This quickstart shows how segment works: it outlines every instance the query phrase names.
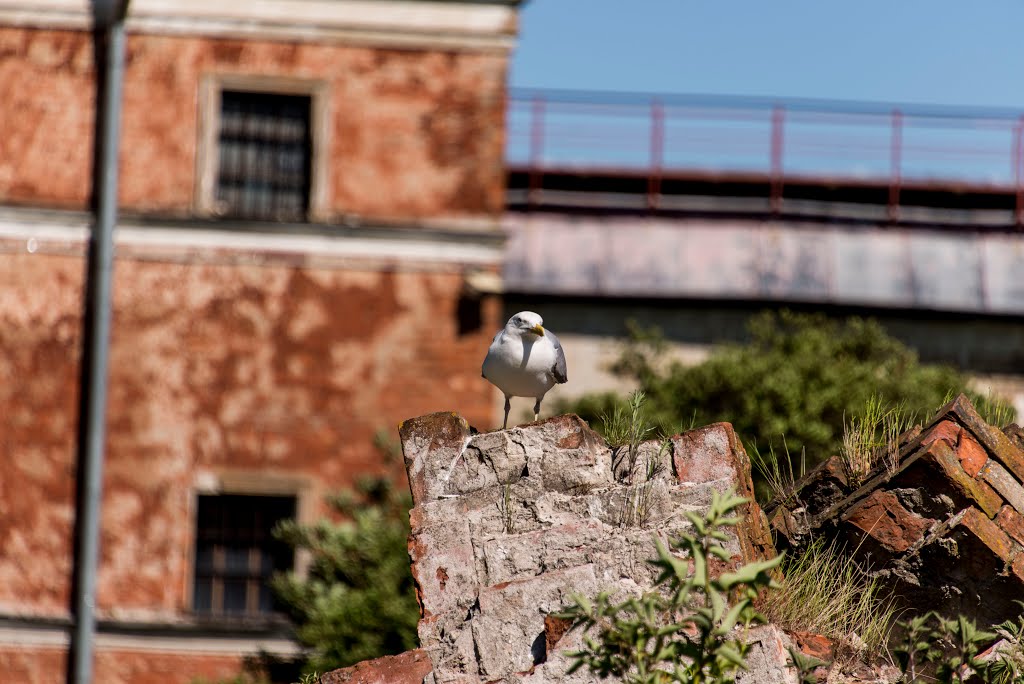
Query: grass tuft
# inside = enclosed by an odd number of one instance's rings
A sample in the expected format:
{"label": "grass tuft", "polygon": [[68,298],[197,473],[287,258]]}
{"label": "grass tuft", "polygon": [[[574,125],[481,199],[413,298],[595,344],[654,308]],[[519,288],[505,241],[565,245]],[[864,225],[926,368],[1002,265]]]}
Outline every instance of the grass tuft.
{"label": "grass tuft", "polygon": [[761,610],[769,620],[791,630],[817,633],[838,641],[854,633],[867,645],[867,652],[874,653],[884,649],[897,612],[893,601],[882,594],[881,586],[834,543],[827,545],[819,538],[811,543],[801,554],[787,557],[782,564],[783,578],[779,580],[779,588],[764,595]]}
{"label": "grass tuft", "polygon": [[914,420],[914,416],[907,411],[904,402],[893,406],[886,406],[878,395],[872,395],[867,402],[863,416],[844,421],[844,432],[840,454],[851,482],[855,486],[862,484],[869,473],[881,462],[891,472],[895,471],[899,464],[899,435],[908,428]]}
{"label": "grass tuft", "polygon": [[775,452],[770,443],[768,454],[762,454],[754,443],[748,445],[749,458],[763,485],[767,490],[763,503],[776,500],[780,505],[787,506],[795,501],[796,494],[795,487],[795,481],[806,473],[806,456],[805,451],[801,449],[800,462],[798,472],[794,471],[792,459],[783,435],[782,442],[785,452],[785,458],[780,458]]}
{"label": "grass tuft", "polygon": [[624,479],[631,484],[637,479],[637,465],[642,443],[655,431],[655,427],[647,420],[643,409],[646,398],[644,392],[637,390],[631,394],[625,403],[617,403],[610,414],[604,413],[601,418],[604,425],[604,437],[613,451],[613,471],[625,459],[626,466]]}
{"label": "grass tuft", "polygon": [[985,422],[999,428],[1003,428],[1016,421],[1017,415],[1015,407],[1007,400],[990,389],[986,394],[978,396],[974,402],[976,410]]}

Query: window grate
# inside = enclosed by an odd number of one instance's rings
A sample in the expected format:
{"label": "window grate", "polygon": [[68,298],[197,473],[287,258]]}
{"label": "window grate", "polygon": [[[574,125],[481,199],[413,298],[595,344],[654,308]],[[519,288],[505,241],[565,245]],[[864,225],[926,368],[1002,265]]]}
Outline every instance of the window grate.
{"label": "window grate", "polygon": [[311,168],[311,96],[224,90],[221,94],[217,207],[220,216],[259,220],[298,221],[306,220],[309,208]]}
{"label": "window grate", "polygon": [[272,537],[272,530],[278,522],[295,517],[296,503],[295,497],[231,495],[203,495],[198,498],[193,608],[196,613],[217,616],[249,616],[268,615],[279,611],[267,582],[275,572],[292,569],[295,554],[290,547]]}

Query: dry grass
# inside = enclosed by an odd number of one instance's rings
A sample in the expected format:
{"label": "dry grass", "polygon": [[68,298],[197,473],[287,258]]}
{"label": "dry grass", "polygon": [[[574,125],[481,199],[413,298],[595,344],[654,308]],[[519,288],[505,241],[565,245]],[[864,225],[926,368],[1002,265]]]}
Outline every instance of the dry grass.
{"label": "dry grass", "polygon": [[913,416],[907,412],[904,404],[893,406],[885,406],[879,396],[875,395],[868,400],[863,417],[856,417],[844,422],[844,433],[840,454],[852,485],[859,486],[878,463],[883,463],[890,472],[894,472],[899,466],[899,451],[898,436],[913,423]]}
{"label": "dry grass", "polygon": [[855,633],[867,646],[867,653],[877,653],[885,649],[889,634],[896,617],[896,610],[893,602],[882,594],[880,586],[834,543],[827,545],[820,539],[812,543],[799,555],[787,557],[782,566],[784,576],[779,582],[779,588],[764,594],[761,610],[769,620],[791,630],[817,633],[838,641]]}
{"label": "dry grass", "polygon": [[788,506],[796,500],[795,482],[806,473],[806,454],[802,449],[798,471],[794,471],[792,459],[783,436],[783,445],[785,449],[785,457],[781,458],[775,453],[773,448],[769,445],[769,452],[765,455],[760,453],[755,444],[748,446],[749,457],[752,465],[759,475],[767,491],[766,501],[777,501],[780,505]]}

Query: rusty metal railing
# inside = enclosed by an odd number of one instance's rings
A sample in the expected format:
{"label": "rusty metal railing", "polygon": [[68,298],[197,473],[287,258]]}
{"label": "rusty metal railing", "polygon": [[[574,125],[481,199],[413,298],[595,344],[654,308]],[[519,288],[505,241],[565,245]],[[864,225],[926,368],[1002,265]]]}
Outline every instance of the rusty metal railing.
{"label": "rusty metal railing", "polygon": [[905,189],[924,186],[960,192],[972,190],[1013,196],[1016,224],[1024,225],[1024,112],[1011,110],[794,99],[684,95],[652,95],[512,89],[507,112],[507,160],[510,168],[529,173],[527,198],[539,198],[545,173],[558,172],[644,174],[647,178],[647,207],[658,208],[665,179],[696,172],[727,178],[732,174],[763,179],[767,183],[769,205],[775,213],[782,209],[787,183],[817,181],[826,184],[887,186],[888,218],[897,222]]}

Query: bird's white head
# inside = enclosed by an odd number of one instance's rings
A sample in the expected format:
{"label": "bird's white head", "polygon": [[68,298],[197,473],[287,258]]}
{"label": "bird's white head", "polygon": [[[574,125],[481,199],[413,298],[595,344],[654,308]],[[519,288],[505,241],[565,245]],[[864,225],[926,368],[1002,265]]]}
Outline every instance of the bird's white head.
{"label": "bird's white head", "polygon": [[529,311],[523,311],[516,314],[510,318],[505,327],[506,331],[515,333],[520,335],[524,334],[542,336],[544,335],[543,320],[539,314]]}

